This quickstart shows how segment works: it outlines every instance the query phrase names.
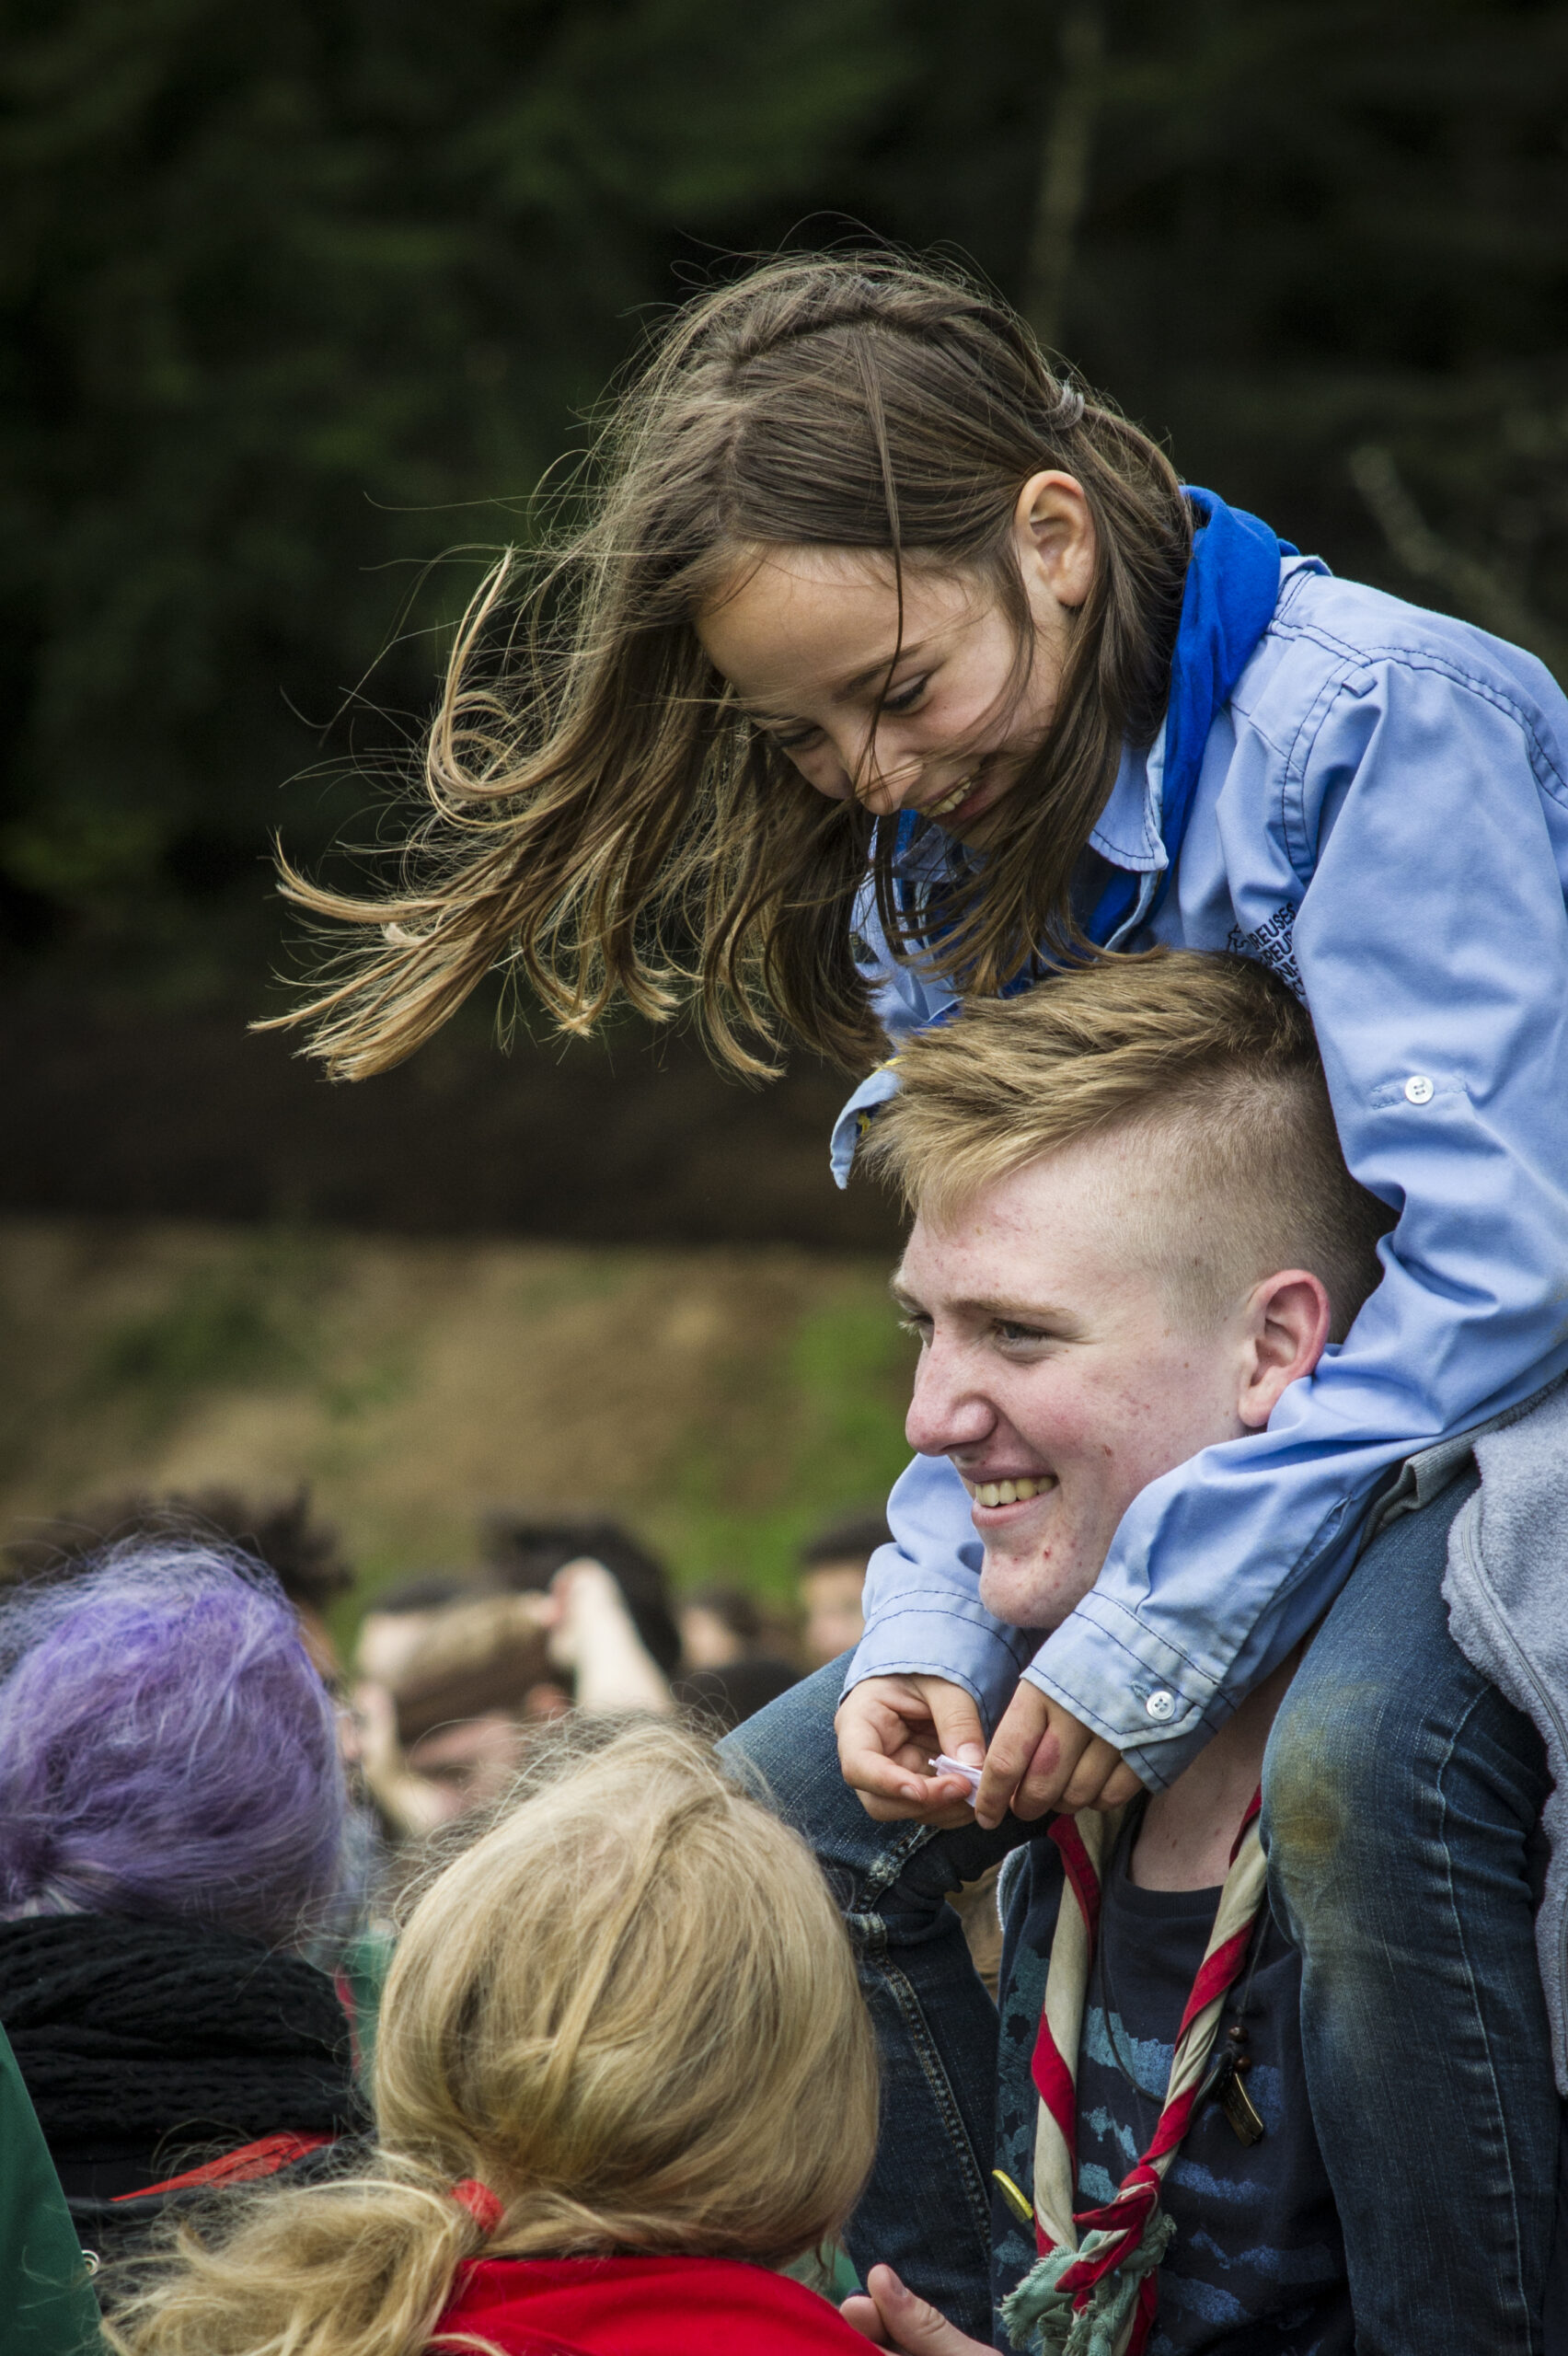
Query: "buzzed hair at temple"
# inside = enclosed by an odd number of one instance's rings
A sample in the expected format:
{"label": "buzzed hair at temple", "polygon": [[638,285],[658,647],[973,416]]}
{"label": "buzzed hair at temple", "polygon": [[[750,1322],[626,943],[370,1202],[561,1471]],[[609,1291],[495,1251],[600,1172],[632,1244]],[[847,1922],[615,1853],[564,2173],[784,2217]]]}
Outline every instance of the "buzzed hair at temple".
{"label": "buzzed hair at temple", "polygon": [[1249,1286],[1281,1268],[1302,1266],[1321,1278],[1333,1307],[1333,1338],[1341,1338],[1381,1276],[1377,1247],[1398,1216],[1353,1178],[1343,1160],[1315,1034],[1307,1011],[1269,970],[1242,956],[1157,950],[1069,969],[1009,999],[971,999],[951,1022],[914,1035],[898,1056],[900,1091],[875,1119],[859,1161],[900,1188],[911,1212],[945,1226],[983,1191],[1043,1157],[1092,1138],[1135,1130],[1147,1136],[1157,1207],[1129,1241],[1200,1317],[1222,1317]]}

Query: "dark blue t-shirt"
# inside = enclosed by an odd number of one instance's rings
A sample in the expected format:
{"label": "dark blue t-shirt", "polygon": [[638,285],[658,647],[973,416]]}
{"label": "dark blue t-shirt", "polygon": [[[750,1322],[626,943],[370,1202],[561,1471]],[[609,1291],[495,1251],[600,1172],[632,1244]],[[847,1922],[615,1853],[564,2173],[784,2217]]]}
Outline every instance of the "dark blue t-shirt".
{"label": "dark blue t-shirt", "polygon": [[[1309,2111],[1299,2039],[1300,1970],[1297,1954],[1265,1911],[1218,2030],[1216,2059],[1232,2045],[1225,2032],[1239,2020],[1245,2030],[1246,2091],[1265,2126],[1262,2140],[1246,2146],[1216,2100],[1202,2103],[1166,2177],[1162,2202],[1177,2231],[1159,2273],[1159,2303],[1148,2356],[1351,2356],[1354,2339],[1342,2235]],[[1104,2204],[1152,2138],[1163,2103],[1177,2029],[1212,1929],[1219,1891],[1150,1892],[1129,1882],[1126,1866],[1137,1810],[1110,1861],[1078,2062],[1078,2210]],[[1039,2102],[1029,2073],[1061,1885],[1058,1851],[1045,1839],[1032,1842],[1010,1898],[1002,1983],[997,2164],[1028,2191]],[[993,2216],[997,2301],[1033,2263],[1032,2239],[999,2200]]]}

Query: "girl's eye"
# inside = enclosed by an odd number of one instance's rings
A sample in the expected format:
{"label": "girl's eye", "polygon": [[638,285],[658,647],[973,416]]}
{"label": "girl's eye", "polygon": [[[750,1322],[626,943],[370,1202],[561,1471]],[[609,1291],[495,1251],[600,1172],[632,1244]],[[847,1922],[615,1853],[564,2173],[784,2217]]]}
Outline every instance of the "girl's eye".
{"label": "girl's eye", "polygon": [[792,729],[783,729],[774,728],[768,731],[778,747],[786,751],[797,749],[811,742],[820,732],[813,726],[807,725]]}
{"label": "girl's eye", "polygon": [[913,709],[924,695],[929,683],[928,677],[922,676],[885,697],[882,701],[882,711],[901,714]]}

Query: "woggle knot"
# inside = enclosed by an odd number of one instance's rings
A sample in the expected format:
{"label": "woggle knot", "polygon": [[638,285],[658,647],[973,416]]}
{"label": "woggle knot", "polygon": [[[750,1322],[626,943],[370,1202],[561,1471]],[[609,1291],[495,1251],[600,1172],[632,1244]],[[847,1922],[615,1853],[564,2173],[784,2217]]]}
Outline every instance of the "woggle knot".
{"label": "woggle knot", "polygon": [[1157,2207],[1149,2216],[1136,2246],[1101,2273],[1086,2294],[1063,2286],[1063,2279],[1080,2266],[1090,2268],[1126,2238],[1124,2232],[1091,2231],[1077,2251],[1061,2246],[1044,2255],[1002,2304],[1002,2318],[1009,2338],[1020,2346],[1032,2346],[1043,2356],[1117,2356],[1130,2329],[1144,2279],[1156,2271],[1174,2235],[1173,2221]]}

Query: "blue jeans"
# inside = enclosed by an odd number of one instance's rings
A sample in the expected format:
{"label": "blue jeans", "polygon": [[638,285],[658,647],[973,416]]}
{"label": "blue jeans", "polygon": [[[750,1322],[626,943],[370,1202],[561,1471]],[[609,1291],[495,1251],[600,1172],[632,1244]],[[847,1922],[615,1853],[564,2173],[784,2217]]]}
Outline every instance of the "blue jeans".
{"label": "blue jeans", "polygon": [[[1555,2212],[1560,2119],[1531,1925],[1539,1874],[1539,1819],[1548,1787],[1543,1747],[1533,1727],[1470,1667],[1450,1638],[1440,1592],[1448,1523],[1475,1484],[1473,1472],[1369,1546],[1319,1631],[1274,1724],[1263,1773],[1271,1904],[1303,1954],[1303,2044],[1314,2122],[1342,2217],[1361,2356],[1539,2356]],[[736,1731],[726,1746],[760,1770],[781,1813],[811,1841],[836,1888],[855,1943],[884,2061],[883,2129],[874,2174],[845,2238],[859,2271],[883,2258],[970,2335],[993,2339],[989,2188],[998,2025],[945,1895],[1042,1829],[1009,1819],[993,1833],[874,1824],[839,1778],[831,1724],[847,1661],[812,1677]]]}

